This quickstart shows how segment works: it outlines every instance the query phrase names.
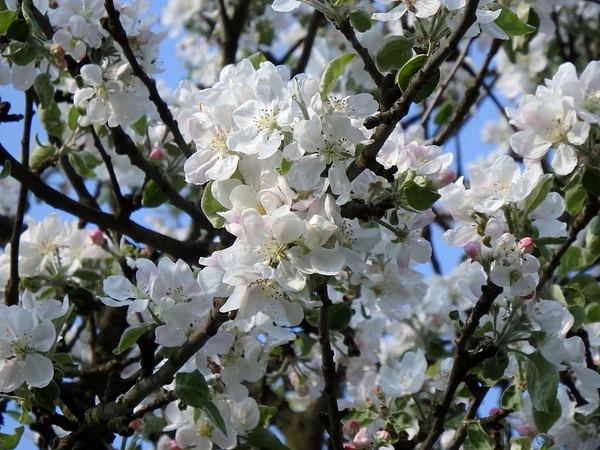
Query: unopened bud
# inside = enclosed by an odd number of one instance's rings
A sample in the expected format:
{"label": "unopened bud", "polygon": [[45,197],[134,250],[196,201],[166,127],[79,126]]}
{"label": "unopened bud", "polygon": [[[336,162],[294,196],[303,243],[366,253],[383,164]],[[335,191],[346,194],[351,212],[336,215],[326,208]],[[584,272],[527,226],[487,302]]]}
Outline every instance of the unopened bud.
{"label": "unopened bud", "polygon": [[90,238],[93,243],[93,244],[101,246],[105,243],[105,239],[103,233],[100,229],[96,229],[92,231],[91,231],[89,235]]}
{"label": "unopened bud", "polygon": [[535,291],[533,291],[527,295],[521,297],[527,300],[529,300],[533,298],[534,298],[535,294]]}
{"label": "unopened bud", "polygon": [[153,160],[160,161],[164,159],[166,155],[165,154],[162,149],[161,149],[157,147],[153,148],[149,155],[149,158]]}
{"label": "unopened bud", "polygon": [[524,424],[519,426],[517,430],[520,436],[531,437],[536,437],[538,433],[536,427],[533,425],[528,424]]}
{"label": "unopened bud", "polygon": [[129,423],[129,427],[135,430],[137,430],[141,428],[144,424],[144,421],[140,418],[134,420]]}
{"label": "unopened bud", "polygon": [[534,244],[534,240],[530,237],[525,237],[519,241],[518,247],[524,250],[524,252],[529,253],[533,252]]}
{"label": "unopened bud", "polygon": [[369,447],[371,442],[370,436],[366,428],[361,428],[355,436],[353,440],[354,447],[359,450],[361,449],[365,449]]}
{"label": "unopened bud", "polygon": [[489,411],[489,415],[491,416],[496,414],[502,411],[500,408],[496,407],[492,407]]}
{"label": "unopened bud", "polygon": [[388,431],[384,430],[378,430],[374,435],[374,440],[377,445],[379,445],[386,444],[391,442],[392,438],[391,434]]}
{"label": "unopened bud", "polygon": [[375,392],[376,396],[379,400],[384,400],[385,396],[380,386],[378,384],[375,388]]}
{"label": "unopened bud", "polygon": [[345,443],[343,449],[344,450],[356,450],[356,448],[353,444],[349,443]]}
{"label": "unopened bud", "polygon": [[350,420],[344,424],[343,427],[343,431],[347,438],[347,439],[352,440],[357,434],[360,430],[361,429],[360,422],[357,420]]}
{"label": "unopened bud", "polygon": [[479,242],[475,241],[469,241],[464,247],[464,251],[467,256],[472,259],[477,259],[481,252],[481,245]]}

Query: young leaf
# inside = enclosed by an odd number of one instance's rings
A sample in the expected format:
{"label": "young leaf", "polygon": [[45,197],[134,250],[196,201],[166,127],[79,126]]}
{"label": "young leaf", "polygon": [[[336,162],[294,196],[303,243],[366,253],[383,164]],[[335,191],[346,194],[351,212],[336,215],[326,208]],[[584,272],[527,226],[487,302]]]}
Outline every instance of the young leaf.
{"label": "young leaf", "polygon": [[140,326],[128,328],[123,334],[117,347],[117,348],[112,351],[116,355],[120,355],[135,344],[151,327],[148,325],[140,325]]}
{"label": "young leaf", "polygon": [[148,208],[155,208],[161,205],[168,200],[167,196],[163,192],[157,184],[153,180],[149,180],[144,187],[143,191],[142,200],[142,206]]}
{"label": "young leaf", "polygon": [[4,36],[7,32],[10,26],[17,18],[17,12],[10,10],[0,11],[0,36]]}
{"label": "young leaf", "polygon": [[510,442],[510,450],[532,450],[532,447],[533,448],[531,439],[528,437],[520,437],[518,438],[512,438]]}
{"label": "young leaf", "polygon": [[401,69],[412,56],[413,40],[402,36],[393,36],[392,38],[386,39],[386,41],[376,56],[376,63],[380,71],[386,72],[393,68]]}
{"label": "young leaf", "polygon": [[146,135],[147,127],[148,127],[147,123],[147,119],[145,115],[143,115],[140,119],[131,125],[132,128],[137,134],[141,136],[145,136]]}
{"label": "young leaf", "polygon": [[560,419],[562,412],[562,408],[559,400],[555,397],[553,407],[550,412],[539,411],[534,408],[533,411],[533,415],[534,423],[539,432],[543,433],[547,433],[554,424]]}
{"label": "young leaf", "polygon": [[356,56],[354,53],[345,53],[340,56],[329,63],[325,70],[324,74],[323,74],[319,90],[322,100],[325,101],[330,91],[346,66],[353,61]]}
{"label": "young leaf", "polygon": [[39,115],[40,119],[44,126],[47,132],[53,136],[61,138],[63,133],[65,129],[65,124],[62,120],[62,116],[60,110],[55,102],[52,102],[48,108],[39,108]]}
{"label": "young leaf", "polygon": [[519,411],[523,408],[522,393],[515,385],[511,385],[506,389],[502,395],[501,400],[501,407],[507,410]]}
{"label": "young leaf", "polygon": [[554,178],[552,174],[545,174],[540,177],[536,186],[529,195],[525,198],[524,203],[524,212],[527,216],[538,207],[546,198],[551,190]]}
{"label": "young leaf", "polygon": [[221,205],[214,197],[211,190],[212,185],[212,181],[206,185],[203,192],[201,202],[201,208],[204,213],[209,220],[215,228],[222,228],[225,222],[225,219],[216,213],[226,211],[226,208]]}
{"label": "young leaf", "polygon": [[352,25],[357,31],[363,33],[371,29],[372,25],[371,17],[369,13],[362,9],[358,9],[353,11],[349,13],[349,18]]}
{"label": "young leaf", "polygon": [[501,13],[494,23],[500,27],[509,37],[525,35],[536,31],[536,27],[530,25],[521,20],[518,15],[505,6],[495,4],[493,8],[495,10],[501,9]]}
{"label": "young leaf", "polygon": [[34,84],[34,88],[37,95],[43,108],[48,108],[54,100],[54,87],[51,80],[49,73],[40,73],[35,79]]}
{"label": "young leaf", "polygon": [[267,60],[265,56],[262,52],[257,52],[247,57],[247,58],[252,64],[255,69],[258,69],[260,65],[262,62],[266,62]]}
{"label": "young leaf", "polygon": [[[403,66],[398,73],[397,82],[403,92],[405,91],[409,85],[412,77],[424,67],[428,59],[427,55],[421,54],[414,57]],[[440,77],[440,72],[438,68],[435,74],[421,89],[414,99],[414,103],[418,103],[424,100],[431,95],[439,83]]]}
{"label": "young leaf", "polygon": [[432,207],[435,202],[442,197],[436,192],[428,190],[420,186],[411,180],[407,182],[402,186],[408,203],[411,207],[419,211],[423,211]]}
{"label": "young leaf", "polygon": [[210,393],[208,385],[202,374],[197,370],[190,373],[179,373],[176,377],[175,395],[186,404],[195,408],[204,410],[210,417],[213,422],[218,426],[221,431],[226,434],[226,425],[217,408],[210,399]]}
{"label": "young leaf", "polygon": [[528,392],[534,408],[538,411],[547,412],[551,413],[555,408],[554,404],[557,397],[559,378],[558,372],[554,365],[546,360],[538,350],[535,353],[529,354],[526,366],[526,383]]}
{"label": "young leaf", "polygon": [[485,431],[479,422],[472,422],[467,425],[468,437],[464,444],[465,450],[494,450],[496,443],[494,439]]}
{"label": "young leaf", "polygon": [[14,434],[10,435],[2,433],[0,433],[0,450],[12,450],[16,449],[20,441],[24,431],[24,426],[20,426],[14,429]]}
{"label": "young leaf", "polygon": [[259,427],[251,432],[247,437],[247,443],[253,447],[259,450],[290,450],[287,446],[281,443],[278,438],[269,431],[263,428]]}
{"label": "young leaf", "polygon": [[56,406],[55,403],[56,400],[60,394],[60,389],[56,382],[52,381],[44,388],[33,388],[33,397],[36,402],[46,409],[50,411],[54,411]]}

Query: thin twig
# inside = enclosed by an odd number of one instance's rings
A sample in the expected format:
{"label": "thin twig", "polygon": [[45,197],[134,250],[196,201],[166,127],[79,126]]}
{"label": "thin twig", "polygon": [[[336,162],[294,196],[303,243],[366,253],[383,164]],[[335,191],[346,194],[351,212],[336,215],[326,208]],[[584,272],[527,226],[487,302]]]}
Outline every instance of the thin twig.
{"label": "thin twig", "polygon": [[105,28],[120,46],[135,76],[139,78],[148,90],[150,99],[156,107],[162,121],[167,127],[173,135],[175,141],[184,155],[189,158],[193,153],[186,142],[169,108],[160,95],[156,86],[155,80],[149,77],[138,61],[130,45],[127,35],[120,22],[120,14],[116,9],[112,0],[105,0],[104,4],[108,18],[108,23],[105,24]]}
{"label": "thin twig", "polygon": [[303,50],[299,60],[296,66],[292,72],[292,76],[294,76],[305,71],[311,56],[316,36],[319,29],[325,21],[324,15],[319,11],[315,9],[309,23],[307,33],[303,40]]}
{"label": "thin twig", "polygon": [[319,317],[319,341],[322,353],[322,370],[325,383],[323,392],[327,400],[328,416],[328,428],[334,450],[343,450],[342,430],[341,419],[337,403],[336,386],[336,377],[337,379],[336,366],[334,360],[334,353],[331,347],[329,331],[329,309],[332,303],[328,296],[326,282],[317,288],[317,292],[322,302]]}

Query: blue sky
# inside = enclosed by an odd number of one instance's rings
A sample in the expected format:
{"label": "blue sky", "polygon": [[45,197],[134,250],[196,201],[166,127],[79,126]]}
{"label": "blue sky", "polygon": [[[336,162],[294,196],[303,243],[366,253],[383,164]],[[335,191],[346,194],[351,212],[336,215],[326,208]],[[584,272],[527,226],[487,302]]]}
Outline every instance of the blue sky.
{"label": "blue sky", "polygon": [[[462,158],[462,173],[466,173],[469,162],[492,151],[495,147],[484,144],[481,139],[481,131],[485,123],[498,117],[498,111],[491,101],[484,101],[476,115],[463,129],[461,136]],[[177,58],[176,40],[171,37],[167,37],[162,46],[160,54],[165,72],[157,76],[174,89],[186,75],[186,71],[181,60]],[[441,230],[436,225],[433,230],[433,244],[444,273],[450,273],[462,254],[462,249],[449,248],[441,239]],[[20,141],[22,127],[20,123],[9,123],[0,125],[0,141],[13,154],[20,155]],[[12,113],[23,112],[23,94],[9,87],[1,86],[0,91],[1,101],[9,101],[12,105]],[[52,209],[38,203],[33,206],[28,213],[39,220],[48,214]],[[159,16],[161,7],[165,5],[165,0],[151,0],[151,11]],[[24,450],[38,448],[28,439],[24,438],[18,448]],[[14,421],[8,419],[1,431],[10,434],[16,425]],[[451,139],[445,147],[446,152],[455,151],[455,139]],[[431,265],[424,265],[419,268],[427,275],[432,273]],[[489,408],[494,402],[485,402],[481,409],[482,413],[486,414]],[[483,59],[484,55],[480,53],[474,53],[473,58],[478,64]],[[44,134],[38,124],[34,125],[34,133]],[[149,211],[142,211],[138,217],[142,218],[147,215]],[[63,217],[73,219],[68,214],[60,213]]]}

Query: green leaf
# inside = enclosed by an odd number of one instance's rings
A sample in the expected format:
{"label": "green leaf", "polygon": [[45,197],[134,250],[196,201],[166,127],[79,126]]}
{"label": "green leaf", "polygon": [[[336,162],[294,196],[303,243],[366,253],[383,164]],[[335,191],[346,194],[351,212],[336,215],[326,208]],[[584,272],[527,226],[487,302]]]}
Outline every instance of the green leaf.
{"label": "green leaf", "polygon": [[6,32],[6,36],[9,40],[21,42],[26,43],[30,36],[30,29],[26,21],[21,19],[18,19],[11,22]]}
{"label": "green leaf", "polygon": [[510,450],[532,450],[532,447],[533,448],[531,439],[527,437],[520,437],[518,438],[512,438],[510,441]]}
{"label": "green leaf", "polygon": [[73,131],[77,128],[78,124],[78,119],[80,115],[78,108],[74,106],[70,108],[68,115],[67,124],[69,129]]}
{"label": "green leaf", "polygon": [[33,397],[36,402],[43,407],[48,410],[53,411],[55,410],[55,400],[59,397],[60,393],[60,389],[56,382],[52,381],[44,388],[33,388]]}
{"label": "green leaf", "polygon": [[[428,59],[427,55],[421,54],[414,57],[403,66],[398,73],[397,82],[403,92],[407,89],[413,76],[421,70],[425,65]],[[439,83],[440,77],[440,72],[438,68],[435,74],[421,89],[419,93],[415,96],[414,101],[415,103],[419,103],[431,95]]]}
{"label": "green leaf", "polygon": [[119,342],[117,348],[113,350],[113,354],[118,355],[122,354],[128,349],[134,345],[147,331],[151,329],[151,326],[147,325],[140,325],[140,326],[128,328],[122,335]]}
{"label": "green leaf", "polygon": [[204,410],[223,433],[227,434],[225,423],[218,409],[210,399],[210,393],[208,385],[202,374],[197,370],[190,373],[181,373],[177,374],[176,378],[175,395],[186,404],[195,408]]}
{"label": "green leaf", "polygon": [[526,367],[526,386],[533,406],[536,410],[544,412],[553,412],[555,407],[554,403],[557,397],[559,378],[558,372],[554,365],[546,360],[539,351],[528,355]]}
{"label": "green leaf", "polygon": [[595,303],[587,306],[585,316],[585,324],[589,324],[593,323],[600,322],[600,303]]}
{"label": "green leaf", "polygon": [[255,69],[259,68],[261,63],[267,61],[267,59],[263,53],[261,52],[257,52],[247,57],[247,58],[252,64]]}
{"label": "green leaf", "polygon": [[371,17],[369,13],[362,9],[356,9],[349,14],[349,18],[352,25],[356,30],[362,33],[366,32],[372,28],[372,24]]}
{"label": "green leaf", "polygon": [[[353,410],[343,418],[343,422],[345,423],[351,420],[356,420],[360,423],[361,427],[366,426],[378,419],[379,415],[372,411],[368,410]],[[400,402],[400,398],[396,400]]]}
{"label": "green leaf", "polygon": [[39,170],[48,158],[50,158],[56,153],[56,148],[52,146],[37,146],[33,151],[30,156],[29,161],[29,165],[32,170],[35,171]]}
{"label": "green leaf", "polygon": [[260,416],[259,424],[258,426],[263,428],[267,428],[270,424],[271,420],[277,413],[278,409],[274,407],[270,407],[263,405],[258,405]]}
{"label": "green leaf", "polygon": [[572,215],[577,215],[582,209],[586,198],[588,194],[587,190],[581,185],[579,185],[567,191],[565,197],[567,211]]}
{"label": "green leaf", "polygon": [[323,101],[325,101],[330,91],[346,66],[353,61],[356,56],[354,53],[345,53],[330,62],[326,68],[321,80],[319,92]]}
{"label": "green leaf", "polygon": [[386,72],[394,68],[399,69],[403,67],[412,56],[412,49],[414,44],[414,40],[401,36],[394,36],[386,40],[376,56],[376,63],[380,71]]}
{"label": "green leaf", "polygon": [[35,79],[34,84],[34,88],[37,95],[43,108],[47,108],[51,105],[54,100],[54,87],[51,80],[49,73],[40,73]]}
{"label": "green leaf", "polygon": [[80,154],[76,153],[70,153],[68,156],[69,161],[77,173],[79,175],[84,178],[95,178],[96,176],[92,169],[88,167],[85,161]]}
{"label": "green leaf", "polygon": [[514,411],[520,411],[523,407],[522,393],[515,385],[511,385],[506,389],[502,395],[501,400],[501,407],[504,409]]}
{"label": "green leaf", "polygon": [[1,170],[0,171],[0,180],[1,180],[10,176],[11,170],[11,162],[8,160],[6,160],[3,165]]}
{"label": "green leaf", "polygon": [[582,179],[582,184],[586,191],[592,194],[596,195],[600,195],[600,170],[590,167],[586,169]]}
{"label": "green leaf", "polygon": [[225,219],[216,213],[228,210],[216,200],[212,194],[212,190],[211,190],[213,182],[212,181],[206,185],[203,192],[201,202],[201,208],[203,212],[215,228],[222,228],[225,222]]}
{"label": "green leaf", "polygon": [[79,278],[84,281],[92,283],[96,282],[102,279],[102,274],[96,271],[82,268],[75,271],[73,274],[74,277]]}
{"label": "green leaf", "polygon": [[479,422],[472,422],[467,425],[468,437],[464,444],[465,450],[494,450],[496,443],[492,437],[485,431]]}
{"label": "green leaf", "polygon": [[147,119],[145,115],[144,114],[141,118],[131,125],[132,129],[139,135],[141,136],[145,136],[146,135],[147,127],[148,129]]}
{"label": "green leaf", "polygon": [[269,431],[263,428],[259,427],[251,432],[246,438],[246,442],[251,446],[259,450],[290,450],[288,447],[279,441],[279,439]]}
{"label": "green leaf", "polygon": [[533,411],[533,417],[534,423],[539,432],[543,433],[547,433],[554,424],[560,419],[562,412],[561,404],[557,398],[555,398],[551,411],[539,411],[534,408]]}
{"label": "green leaf", "polygon": [[16,449],[20,441],[24,431],[24,426],[20,426],[14,429],[14,434],[10,435],[2,433],[0,433],[0,450],[12,450]]}
{"label": "green leaf", "polygon": [[500,352],[493,357],[486,359],[483,364],[482,371],[482,376],[488,385],[493,385],[497,381],[503,377],[509,363],[509,358],[504,352]]}
{"label": "green leaf", "polygon": [[144,187],[143,191],[142,202],[142,206],[148,208],[155,208],[165,203],[168,199],[167,197],[156,183],[151,179]]}
{"label": "green leaf", "polygon": [[443,103],[438,109],[434,117],[434,123],[437,125],[442,125],[447,122],[451,115],[454,109],[454,103],[448,100]]}
{"label": "green leaf", "polygon": [[537,184],[530,194],[525,198],[523,212],[524,210],[525,215],[529,215],[533,211],[544,201],[550,192],[552,187],[554,178],[552,174],[545,174],[540,177]]}
{"label": "green leaf", "polygon": [[32,45],[28,44],[24,44],[20,42],[11,42],[9,45],[9,52],[7,55],[13,63],[21,66],[25,66],[36,59],[38,55],[38,50]]}
{"label": "green leaf", "polygon": [[600,216],[595,216],[586,228],[585,243],[586,250],[591,254],[596,257],[600,257]]}
{"label": "green leaf", "polygon": [[578,271],[585,268],[591,264],[597,259],[594,255],[579,247],[570,247],[561,259],[558,271],[559,278],[563,278],[571,272]]}
{"label": "green leaf", "polygon": [[331,330],[342,331],[347,328],[350,323],[352,316],[352,310],[348,303],[341,303],[333,304],[329,309],[329,327]]}
{"label": "green leaf", "polygon": [[502,11],[500,15],[494,23],[500,27],[509,37],[525,35],[536,31],[536,27],[530,25],[521,20],[518,15],[505,6],[495,4],[492,9],[496,10],[500,9]]}
{"label": "green leaf", "polygon": [[7,32],[9,28],[13,21],[17,20],[17,12],[10,10],[0,11],[0,36],[4,36]]}
{"label": "green leaf", "polygon": [[49,108],[39,108],[38,110],[41,121],[48,134],[61,138],[65,128],[65,124],[62,120],[61,112],[56,103],[52,102]]}
{"label": "green leaf", "polygon": [[408,413],[404,412],[395,413],[390,415],[387,420],[393,427],[397,432],[407,429],[411,427],[413,423],[412,419]]}
{"label": "green leaf", "polygon": [[423,211],[432,207],[435,202],[441,198],[440,194],[422,187],[413,181],[411,180],[404,183],[403,188],[408,204],[413,208],[419,211]]}

